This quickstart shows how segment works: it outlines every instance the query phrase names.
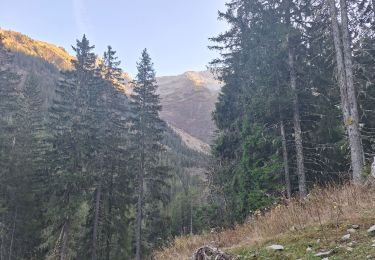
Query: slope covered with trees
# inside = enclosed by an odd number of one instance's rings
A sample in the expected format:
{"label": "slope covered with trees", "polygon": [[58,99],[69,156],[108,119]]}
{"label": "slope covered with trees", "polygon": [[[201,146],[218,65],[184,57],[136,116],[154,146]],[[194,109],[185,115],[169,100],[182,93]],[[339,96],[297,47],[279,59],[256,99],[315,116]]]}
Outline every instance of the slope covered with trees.
{"label": "slope covered with trees", "polygon": [[360,185],[367,178],[374,153],[373,141],[374,136],[372,115],[375,107],[371,104],[374,81],[370,72],[374,67],[374,7],[372,1],[304,1],[284,0],[266,1],[260,0],[250,1],[238,0],[227,2],[227,11],[220,13],[220,17],[231,25],[229,30],[212,39],[213,43],[212,49],[221,52],[221,58],[211,62],[212,67],[224,84],[213,116],[219,131],[213,150],[217,163],[210,176],[213,190],[219,201],[224,201],[225,222],[229,224],[244,220],[255,211],[267,207],[282,197],[297,193],[303,198],[314,185],[341,183],[351,179]]}
{"label": "slope covered with trees", "polygon": [[[217,135],[212,147],[212,160],[205,154],[189,149],[174,130],[159,117],[163,114],[156,76],[150,56],[146,50],[141,55],[135,80],[125,79],[115,52],[110,45],[100,59],[94,52],[94,47],[84,35],[73,47],[75,57],[68,61],[64,50],[26,38],[17,39],[23,43],[10,50],[1,36],[0,48],[0,259],[145,259],[175,236],[190,235],[215,227],[207,238],[218,237],[216,227],[234,227],[237,223],[251,222],[267,211],[264,224],[274,224],[280,207],[286,219],[292,216],[303,229],[317,217],[322,220],[320,211],[314,216],[305,205],[318,205],[317,201],[309,201],[307,195],[317,185],[339,185],[352,181],[344,190],[332,190],[338,196],[323,203],[325,212],[334,203],[345,209],[344,215],[349,217],[353,213],[348,205],[360,206],[355,197],[346,199],[349,203],[341,206],[340,196],[349,190],[354,197],[372,193],[371,184],[362,189],[361,184],[369,182],[374,155],[374,108],[375,9],[373,1],[322,0],[308,1],[286,0],[230,0],[218,17],[229,23],[229,29],[213,38],[211,49],[219,52],[221,57],[211,62],[211,69],[223,84],[212,116],[217,129]],[[188,73],[183,77],[199,89],[202,83],[199,74]],[[206,112],[205,100],[210,100],[218,94],[204,90],[206,97],[201,104]],[[121,86],[125,80],[132,89],[126,96]],[[198,129],[196,136],[210,140],[204,129]],[[182,102],[193,95],[191,89],[184,89]],[[185,103],[181,102],[177,115],[192,112],[184,109]],[[161,78],[159,82],[165,81],[174,89],[174,78]],[[290,211],[291,207],[303,210],[304,218]],[[285,202],[285,206],[268,209],[279,202]],[[279,234],[290,227],[289,222],[279,230]],[[188,120],[180,117],[182,125],[190,125]],[[28,43],[39,48],[27,48]],[[363,205],[374,205],[365,200]],[[302,200],[289,200],[294,196]]]}
{"label": "slope covered with trees", "polygon": [[133,259],[138,255],[145,259],[154,248],[161,246],[170,236],[185,232],[192,222],[184,222],[186,208],[190,207],[188,216],[194,223],[194,233],[201,229],[198,205],[191,207],[192,199],[205,199],[206,194],[190,195],[205,181],[200,177],[208,159],[207,155],[189,149],[172,129],[159,118],[160,109],[159,98],[155,91],[157,87],[150,57],[145,51],[139,64],[139,75],[134,82],[134,94],[129,98],[116,85],[124,80],[115,51],[109,45],[100,63],[87,38],[83,36],[73,48],[76,56],[72,61],[71,70],[60,70],[42,58],[8,49],[2,43],[0,47],[1,88],[0,175],[0,259]]}

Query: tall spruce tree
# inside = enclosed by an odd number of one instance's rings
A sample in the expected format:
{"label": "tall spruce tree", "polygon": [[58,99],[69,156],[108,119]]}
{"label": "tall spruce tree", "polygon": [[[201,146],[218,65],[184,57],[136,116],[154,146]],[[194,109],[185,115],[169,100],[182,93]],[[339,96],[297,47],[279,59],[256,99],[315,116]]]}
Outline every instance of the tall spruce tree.
{"label": "tall spruce tree", "polygon": [[97,164],[89,164],[96,160],[93,147],[96,141],[93,136],[95,124],[90,105],[97,100],[93,93],[97,93],[97,72],[95,68],[96,57],[92,51],[92,47],[84,34],[81,41],[77,40],[77,44],[73,49],[76,53],[76,59],[73,60],[74,70],[63,72],[56,89],[57,97],[50,111],[50,118],[54,150],[50,155],[53,162],[50,190],[50,206],[46,216],[50,224],[45,233],[48,238],[44,244],[50,249],[50,256],[61,259],[68,259],[77,255],[77,249],[72,246],[78,241],[74,240],[82,235],[74,229],[79,228],[79,218],[85,199],[85,195],[95,175],[92,171]]}
{"label": "tall spruce tree", "polygon": [[[141,59],[137,66],[138,71],[132,96],[131,107],[132,116],[131,121],[131,131],[133,135],[134,155],[133,161],[136,165],[137,181],[137,198],[135,234],[136,236],[136,259],[140,260],[142,256],[142,243],[144,240],[142,226],[154,216],[145,214],[145,208],[152,208],[157,212],[152,212],[153,215],[158,214],[159,208],[158,201],[166,201],[164,196],[168,173],[166,168],[160,164],[160,156],[164,149],[161,142],[163,138],[163,133],[166,126],[159,116],[161,109],[159,94],[156,94],[157,86],[153,64],[146,48],[142,53]],[[146,207],[151,204],[153,207]]]}
{"label": "tall spruce tree", "polygon": [[347,132],[351,154],[351,162],[353,173],[353,179],[356,183],[360,183],[364,180],[362,174],[365,163],[365,159],[361,135],[359,127],[359,119],[357,95],[354,84],[353,66],[350,33],[349,29],[347,1],[345,0],[340,0],[341,27],[339,24],[336,4],[336,0],[329,0],[328,2],[331,19],[331,24],[336,56],[336,61],[341,99],[341,104],[344,122]]}

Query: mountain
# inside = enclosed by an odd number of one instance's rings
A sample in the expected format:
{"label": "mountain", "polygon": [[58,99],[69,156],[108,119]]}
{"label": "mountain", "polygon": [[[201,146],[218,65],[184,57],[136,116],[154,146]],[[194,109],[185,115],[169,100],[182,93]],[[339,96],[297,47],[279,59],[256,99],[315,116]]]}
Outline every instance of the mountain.
{"label": "mountain", "polygon": [[54,65],[60,69],[64,69],[64,70],[72,68],[71,61],[73,59],[65,49],[56,45],[32,39],[29,37],[23,34],[9,30],[4,30],[0,28],[0,32],[4,37],[4,45],[9,49],[15,52],[19,52],[27,55],[40,58]]}
{"label": "mountain", "polygon": [[[197,72],[190,71],[181,75],[173,76],[158,77],[159,91],[163,108],[161,116],[176,132],[184,141],[189,147],[198,151],[209,151],[208,144],[211,143],[215,127],[211,117],[214,106],[221,88],[221,84],[214,77],[209,71]],[[61,70],[66,70],[71,68],[71,60],[74,59],[64,48],[46,42],[35,40],[23,34],[13,31],[0,29],[0,34],[4,35],[4,45],[18,55],[24,55],[32,57],[36,60],[40,59],[46,61]],[[124,73],[124,86],[120,89],[128,95],[132,92],[128,83],[133,79],[126,73]],[[54,90],[46,88],[49,93],[48,97],[51,97]],[[22,59],[21,57],[22,62],[31,62],[31,59]],[[40,75],[41,68],[35,69]],[[18,66],[21,70],[24,66]],[[31,67],[30,63],[27,67]],[[47,74],[51,72],[47,70]]]}
{"label": "mountain", "polygon": [[211,115],[221,88],[221,84],[214,77],[209,71],[197,72],[190,71],[178,76],[169,76],[157,78],[159,86],[159,93],[161,97],[163,108],[161,115],[163,119],[175,127],[184,131],[190,135],[206,143],[211,143],[215,127]]}

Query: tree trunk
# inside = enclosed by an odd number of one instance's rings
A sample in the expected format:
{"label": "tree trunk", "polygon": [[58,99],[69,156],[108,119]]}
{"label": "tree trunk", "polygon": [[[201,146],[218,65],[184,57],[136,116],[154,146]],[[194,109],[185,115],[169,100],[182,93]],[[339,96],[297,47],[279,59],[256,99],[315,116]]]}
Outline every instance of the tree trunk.
{"label": "tree trunk", "polygon": [[290,174],[289,170],[288,159],[287,144],[285,130],[284,126],[284,122],[281,118],[280,121],[280,130],[282,141],[283,160],[284,164],[285,185],[286,186],[287,198],[290,199],[291,197],[291,191]]}
{"label": "tree trunk", "polygon": [[13,224],[11,237],[9,249],[9,254],[8,259],[11,260],[12,258],[13,250],[14,238],[16,226],[17,212],[18,210],[16,209],[13,221]]}
{"label": "tree trunk", "polygon": [[113,188],[113,171],[111,174],[109,191],[108,204],[108,212],[107,229],[106,248],[106,259],[109,260],[110,260],[111,243],[112,237],[112,206]]}
{"label": "tree trunk", "polygon": [[192,206],[193,202],[191,197],[190,200],[190,235],[193,235],[193,204]]}
{"label": "tree trunk", "polygon": [[353,174],[353,179],[355,183],[361,183],[363,180],[362,174],[364,166],[365,161],[364,156],[364,152],[361,137],[359,126],[359,117],[357,99],[354,83],[353,66],[352,57],[351,42],[348,21],[348,13],[346,0],[340,0],[341,13],[342,29],[342,40],[343,44],[344,62],[347,88],[349,109],[351,118],[350,122],[346,122],[350,125],[350,135],[349,135],[351,146],[351,155]]}
{"label": "tree trunk", "polygon": [[95,208],[94,218],[93,229],[92,246],[91,251],[92,249],[92,254],[91,258],[92,260],[96,260],[97,258],[97,242],[98,232],[99,220],[100,208],[101,192],[102,186],[101,181],[98,186],[96,191]]}
{"label": "tree trunk", "polygon": [[1,224],[1,239],[0,244],[1,242],[0,249],[0,260],[4,260],[4,241],[5,225],[5,217],[3,216]]}
{"label": "tree trunk", "polygon": [[290,46],[289,48],[288,55],[288,61],[290,72],[290,82],[292,91],[293,103],[293,117],[294,131],[296,151],[297,163],[297,171],[299,187],[299,193],[301,197],[306,197],[306,181],[304,165],[303,145],[302,140],[301,120],[300,119],[299,103],[297,89],[297,81],[295,69],[294,58],[294,54]]}
{"label": "tree trunk", "polygon": [[141,164],[140,171],[138,175],[138,197],[137,206],[136,227],[136,260],[141,260],[141,243],[142,235],[141,237],[142,227],[142,219],[143,199],[143,191],[144,163],[144,157],[142,153],[141,158]]}
{"label": "tree trunk", "polygon": [[[339,26],[337,18],[337,12],[335,2],[335,0],[328,0],[331,19],[332,33],[334,42],[338,74],[338,78],[340,90],[341,102],[343,117],[348,136],[351,153],[351,161],[353,172],[353,178],[356,183],[361,182],[361,175],[364,163],[364,155],[359,130],[357,102],[354,89],[351,59],[346,62],[349,67],[347,71],[345,67],[345,62],[341,40]],[[346,56],[351,56],[350,52],[350,47],[346,38],[345,49],[349,48],[347,51]],[[349,78],[353,81],[348,83],[351,84],[351,88],[350,92],[348,91],[347,72],[349,72]],[[348,28],[342,30],[347,32]],[[354,111],[350,110],[354,107]],[[352,112],[356,113],[352,116]],[[350,94],[350,101],[349,102],[349,96]]]}
{"label": "tree trunk", "polygon": [[62,245],[60,255],[60,260],[66,260],[67,258],[67,249],[68,239],[70,227],[69,219],[66,218],[64,224],[63,230]]}

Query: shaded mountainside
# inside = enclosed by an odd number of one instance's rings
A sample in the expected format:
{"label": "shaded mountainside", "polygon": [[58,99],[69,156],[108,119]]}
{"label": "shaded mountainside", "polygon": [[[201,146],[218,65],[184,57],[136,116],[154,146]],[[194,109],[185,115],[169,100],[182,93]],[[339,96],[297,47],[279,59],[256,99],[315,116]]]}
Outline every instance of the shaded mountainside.
{"label": "shaded mountainside", "polygon": [[215,129],[214,123],[211,115],[221,88],[221,85],[208,70],[203,72],[187,72],[181,75],[161,77],[158,78],[159,88],[159,92],[162,100],[163,110],[161,116],[165,120],[177,128],[185,131],[190,135],[207,143],[211,143]]}
{"label": "shaded mountainside", "polygon": [[[208,70],[201,72],[187,72],[181,75],[161,77],[157,78],[159,86],[159,92],[163,109],[161,115],[162,119],[169,123],[174,128],[184,141],[189,140],[186,144],[191,148],[201,152],[202,148],[207,151],[207,144],[211,143],[215,127],[211,117],[214,106],[221,88],[221,85]],[[71,68],[71,61],[73,58],[64,48],[45,42],[32,39],[30,37],[14,31],[0,29],[0,33],[5,37],[4,42],[6,47],[13,51],[19,56],[25,55],[30,57],[30,59],[25,59],[19,58],[19,70],[24,72],[27,70],[33,69],[38,74],[43,77],[51,73],[54,75],[58,73],[57,69],[64,70]],[[131,91],[128,84],[133,79],[126,73],[124,73],[125,85],[120,89],[128,95]],[[45,87],[45,91],[49,93],[48,97],[53,96],[54,89]],[[43,60],[55,66],[48,66],[37,60]],[[48,80],[46,81],[53,81],[53,77]]]}
{"label": "shaded mountainside", "polygon": [[[20,33],[9,31],[5,31],[0,29],[0,33],[3,35],[5,44],[8,49],[12,51],[14,57],[13,62],[14,68],[21,77],[19,88],[21,93],[26,81],[32,79],[39,83],[44,104],[47,119],[47,112],[55,96],[56,82],[61,77],[60,70],[71,68],[70,62],[73,58],[63,49],[52,44],[34,40]],[[201,141],[196,139],[183,131],[171,127],[167,132],[167,137],[165,141],[170,148],[170,153],[175,153],[185,168],[194,167],[204,167],[204,162],[207,161],[206,155],[208,152],[208,146]],[[129,76],[125,75],[125,83],[131,80]],[[124,94],[124,102],[128,102],[128,98]],[[127,94],[129,92],[123,91]]]}
{"label": "shaded mountainside", "polygon": [[[43,48],[48,47],[19,34],[0,35],[9,44],[0,46],[1,98],[1,168],[2,186],[0,199],[2,248],[14,248],[13,252],[7,251],[6,255],[13,256],[17,259],[40,259],[56,255],[64,255],[68,258],[86,259],[92,229],[98,230],[98,245],[107,239],[107,232],[116,246],[106,249],[110,259],[124,259],[117,256],[120,247],[122,256],[133,255],[133,240],[135,201],[138,187],[133,175],[137,170],[137,152],[134,148],[138,145],[128,127],[132,118],[136,118],[140,109],[132,109],[129,97],[113,83],[123,82],[122,77],[112,78],[112,83],[101,79],[95,74],[98,60],[92,51],[81,60],[90,60],[90,65],[83,69],[82,64],[75,66],[76,72],[65,71],[58,63],[46,59]],[[195,223],[205,215],[200,206],[207,199],[205,171],[209,156],[200,141],[168,126],[165,132],[158,134],[148,153],[161,143],[166,152],[154,153],[153,159],[158,168],[148,173],[152,180],[146,186],[143,199],[145,218],[143,231],[147,245],[143,254],[147,255],[151,249],[158,247],[170,237],[202,229]],[[67,250],[55,247],[68,237],[72,242]],[[126,240],[111,231],[112,223]],[[84,37],[77,45],[85,41],[85,50],[89,49],[89,41]],[[91,249],[103,254],[104,248],[96,249],[94,245]],[[99,163],[96,155],[106,159]],[[83,51],[76,51],[78,59]],[[185,212],[189,212],[190,223]],[[27,39],[16,43],[17,39]],[[9,48],[19,44],[19,48]],[[107,218],[113,220],[101,222]],[[48,55],[55,58],[59,55]],[[100,68],[103,73],[106,68]]]}

